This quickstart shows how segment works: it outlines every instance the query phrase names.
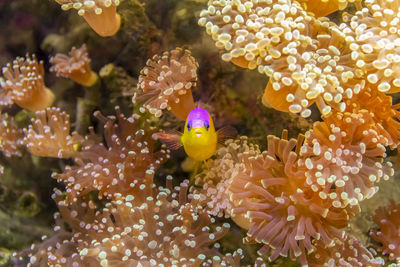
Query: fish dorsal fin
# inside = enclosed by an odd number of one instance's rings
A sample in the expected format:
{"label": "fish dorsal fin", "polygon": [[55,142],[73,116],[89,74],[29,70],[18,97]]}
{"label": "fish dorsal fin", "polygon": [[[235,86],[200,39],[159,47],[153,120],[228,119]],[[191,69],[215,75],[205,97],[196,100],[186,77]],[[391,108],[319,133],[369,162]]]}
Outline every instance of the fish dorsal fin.
{"label": "fish dorsal fin", "polygon": [[226,140],[235,138],[237,135],[237,131],[234,127],[230,126],[225,126],[221,128],[217,131],[217,133],[218,143],[223,144]]}
{"label": "fish dorsal fin", "polygon": [[160,132],[153,134],[153,136],[167,146],[168,149],[172,150],[176,150],[182,147],[182,143],[180,139],[182,134],[182,133],[176,130],[169,130],[165,132]]}

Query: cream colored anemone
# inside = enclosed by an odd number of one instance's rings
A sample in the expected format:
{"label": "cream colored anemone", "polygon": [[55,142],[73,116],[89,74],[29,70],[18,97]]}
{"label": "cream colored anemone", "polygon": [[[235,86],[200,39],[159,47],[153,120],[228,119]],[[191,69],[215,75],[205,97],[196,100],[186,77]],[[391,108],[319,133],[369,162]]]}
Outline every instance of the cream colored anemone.
{"label": "cream colored anemone", "polygon": [[116,8],[120,4],[120,0],[56,0],[56,2],[60,4],[63,10],[68,10],[73,8],[77,10],[79,15],[83,17],[95,32],[104,37],[115,35],[120,28],[121,20],[120,16],[117,12]]}
{"label": "cream colored anemone", "polygon": [[138,89],[141,91],[139,95],[133,97],[133,102],[138,101],[147,100],[143,105],[143,110],[147,109],[158,118],[162,115],[162,110],[167,109],[171,111],[178,119],[185,120],[191,110],[195,107],[191,89],[196,86],[197,78],[197,73],[198,63],[188,50],[184,50],[179,48],[170,51],[164,52],[161,56],[157,55],[147,61],[146,66],[141,70],[138,83]]}
{"label": "cream colored anemone", "polygon": [[45,109],[47,107],[51,106],[54,100],[54,93],[46,87],[44,83],[44,71],[43,62],[38,62],[34,54],[32,57],[26,54],[26,58],[18,57],[11,63],[7,64],[2,70],[3,77],[0,77],[0,106],[7,106],[15,103],[23,108],[34,111]]}
{"label": "cream colored anemone", "polygon": [[345,9],[348,5],[350,3],[354,3],[358,6],[361,6],[361,0],[298,0],[298,1],[304,8],[307,12],[312,12],[315,16],[320,17],[326,16],[336,11]]}
{"label": "cream colored anemone", "polygon": [[208,2],[208,8],[200,13],[199,25],[205,27],[206,31],[213,39],[217,47],[222,50],[222,59],[244,68],[255,69],[271,78],[264,94],[263,101],[276,109],[287,112],[298,113],[304,117],[310,117],[311,111],[310,106],[315,102],[323,115],[329,114],[333,109],[343,111],[345,107],[344,99],[350,98],[361,90],[365,83],[362,71],[355,68],[355,62],[351,56],[351,50],[347,44],[346,36],[340,31],[338,27],[326,18],[316,18],[305,10],[298,2],[289,0],[273,1],[236,1],[230,0],[222,1],[214,0]]}
{"label": "cream colored anemone", "polygon": [[84,86],[91,86],[95,84],[98,79],[98,77],[96,73],[91,70],[90,63],[91,61],[88,55],[86,45],[84,44],[79,48],[72,47],[71,51],[67,55],[59,53],[50,59],[50,63],[53,65],[49,70],[56,72],[56,75],[68,78]]}
{"label": "cream colored anemone", "polygon": [[400,41],[400,2],[396,0],[366,0],[364,3],[366,7],[358,10],[355,15],[345,14],[343,19],[349,23],[341,25],[342,30],[347,37],[345,38],[351,43],[350,47],[352,51],[351,56],[356,62],[356,67],[363,71],[367,81],[371,84],[375,85],[380,92],[389,93],[395,93],[400,91],[400,57],[399,53]]}

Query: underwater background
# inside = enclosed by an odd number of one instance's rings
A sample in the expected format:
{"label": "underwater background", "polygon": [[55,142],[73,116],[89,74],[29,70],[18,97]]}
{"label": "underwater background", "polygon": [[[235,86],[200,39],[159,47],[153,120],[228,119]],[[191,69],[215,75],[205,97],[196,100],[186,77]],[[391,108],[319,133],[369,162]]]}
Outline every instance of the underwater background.
{"label": "underwater background", "polygon": [[[393,0],[339,1],[243,0],[93,0],[0,0],[0,64],[2,71],[0,82],[1,125],[0,134],[0,266],[185,266],[386,266],[400,264],[400,182],[397,149],[400,139],[398,95],[400,82],[400,2]],[[219,130],[216,151],[212,157],[199,162],[188,157],[183,148],[174,150],[170,143],[157,141],[157,132],[175,133],[184,131],[186,116],[199,103],[210,115],[217,130],[232,125],[238,136],[223,136]]]}

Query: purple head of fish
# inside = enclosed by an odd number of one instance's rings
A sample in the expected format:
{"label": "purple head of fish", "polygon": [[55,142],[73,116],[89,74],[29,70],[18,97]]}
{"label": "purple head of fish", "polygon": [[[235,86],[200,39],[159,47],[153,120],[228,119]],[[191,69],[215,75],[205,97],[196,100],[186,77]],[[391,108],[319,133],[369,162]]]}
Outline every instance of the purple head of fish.
{"label": "purple head of fish", "polygon": [[192,128],[199,128],[203,126],[205,126],[208,130],[209,124],[209,120],[210,116],[208,112],[206,110],[199,107],[194,109],[189,113],[187,120],[188,130],[189,130]]}

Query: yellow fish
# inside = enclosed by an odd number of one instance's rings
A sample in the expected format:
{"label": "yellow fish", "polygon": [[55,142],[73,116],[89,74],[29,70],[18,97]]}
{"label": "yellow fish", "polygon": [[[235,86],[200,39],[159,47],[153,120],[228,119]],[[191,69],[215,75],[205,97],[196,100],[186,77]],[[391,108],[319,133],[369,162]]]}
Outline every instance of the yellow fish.
{"label": "yellow fish", "polygon": [[200,108],[200,102],[197,108],[193,109],[189,114],[186,120],[183,134],[177,131],[165,133],[157,133],[156,136],[160,141],[166,144],[169,149],[174,150],[179,149],[182,145],[185,151],[188,156],[196,161],[203,161],[214,155],[218,143],[222,143],[227,139],[236,137],[237,131],[232,127],[226,126],[216,131],[211,117],[207,110]]}

